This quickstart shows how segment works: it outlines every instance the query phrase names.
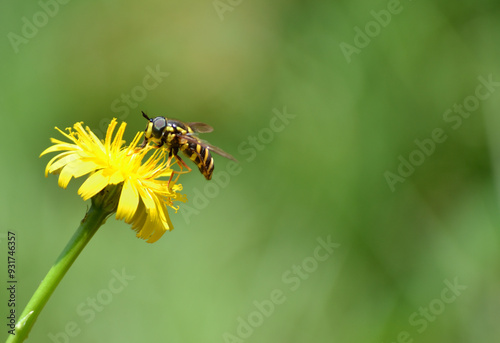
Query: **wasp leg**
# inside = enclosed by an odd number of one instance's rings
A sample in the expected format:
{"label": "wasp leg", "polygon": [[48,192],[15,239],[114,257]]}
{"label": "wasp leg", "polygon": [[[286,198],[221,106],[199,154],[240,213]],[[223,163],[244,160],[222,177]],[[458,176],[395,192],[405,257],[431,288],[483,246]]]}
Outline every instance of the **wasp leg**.
{"label": "wasp leg", "polygon": [[148,141],[145,137],[139,148],[141,149],[145,147],[148,143]]}
{"label": "wasp leg", "polygon": [[[170,182],[172,181],[173,177],[176,172],[172,170],[172,172],[167,184],[167,187],[170,188]],[[166,163],[167,166],[170,166],[171,161],[173,156],[172,153],[170,153]],[[179,175],[177,175],[175,182],[177,182]]]}
{"label": "wasp leg", "polygon": [[[171,152],[167,161],[167,165],[171,165],[170,164],[173,156],[179,166],[180,171],[173,171],[169,179],[168,184],[169,185],[172,180],[174,176],[174,174],[177,174],[176,178],[174,183],[176,183],[181,174],[183,174],[191,172],[192,170],[178,155]],[[188,170],[184,171],[183,170],[183,166]]]}
{"label": "wasp leg", "polygon": [[181,167],[184,166],[187,170],[187,171],[182,173],[188,173],[192,171],[192,169],[177,155],[175,155],[175,157],[179,165],[180,169],[181,172],[183,168]]}
{"label": "wasp leg", "polygon": [[148,142],[149,142],[148,139],[144,138],[144,139],[140,146],[139,146],[134,149],[134,153],[137,153],[138,152],[147,146]]}

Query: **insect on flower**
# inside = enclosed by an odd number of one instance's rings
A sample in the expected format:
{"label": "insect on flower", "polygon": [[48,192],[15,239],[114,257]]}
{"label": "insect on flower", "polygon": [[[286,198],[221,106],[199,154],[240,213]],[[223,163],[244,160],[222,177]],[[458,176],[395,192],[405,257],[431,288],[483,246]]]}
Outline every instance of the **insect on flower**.
{"label": "insect on flower", "polygon": [[142,114],[149,122],[146,127],[144,139],[141,146],[142,149],[151,141],[156,148],[164,148],[169,154],[169,163],[173,156],[178,162],[180,167],[184,166],[189,172],[191,170],[178,155],[179,150],[197,165],[200,171],[207,180],[211,180],[214,169],[214,160],[210,152],[214,152],[226,158],[236,161],[234,157],[220,149],[197,137],[197,133],[208,133],[213,131],[213,128],[207,124],[199,122],[195,122],[185,123],[181,121],[167,118],[160,116],[153,118],[149,118],[142,110]]}

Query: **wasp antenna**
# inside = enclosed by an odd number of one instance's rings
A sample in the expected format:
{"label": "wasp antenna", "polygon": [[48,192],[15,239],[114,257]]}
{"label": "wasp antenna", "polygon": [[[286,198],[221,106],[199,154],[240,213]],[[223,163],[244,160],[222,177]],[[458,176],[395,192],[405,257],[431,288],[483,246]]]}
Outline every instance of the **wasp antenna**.
{"label": "wasp antenna", "polygon": [[144,111],[141,111],[142,114],[144,118],[146,118],[149,122],[151,120]]}

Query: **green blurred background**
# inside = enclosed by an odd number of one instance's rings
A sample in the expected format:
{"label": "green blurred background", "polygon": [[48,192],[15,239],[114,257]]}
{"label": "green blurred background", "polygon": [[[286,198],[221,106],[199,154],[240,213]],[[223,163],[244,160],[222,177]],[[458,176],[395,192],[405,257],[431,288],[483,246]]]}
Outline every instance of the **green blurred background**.
{"label": "green blurred background", "polygon": [[[97,133],[114,117],[127,122],[127,142],[146,126],[140,112],[209,123],[216,131],[203,137],[240,159],[239,173],[223,183],[211,180],[212,187],[196,170],[181,179],[191,212],[170,213],[175,229],[153,245],[138,239],[128,225],[112,218],[102,227],[62,281],[31,332],[29,342],[495,342],[500,341],[500,252],[499,248],[500,142],[500,93],[496,84],[483,101],[474,96],[481,77],[500,81],[500,7],[496,1],[340,1],[336,2],[276,1],[101,1],[57,3],[4,1],[0,24],[2,36],[0,98],[3,155],[0,216],[1,259],[6,261],[6,235],[9,230],[17,234],[17,313],[22,309],[75,230],[88,207],[75,192],[83,181],[74,179],[66,191],[58,187],[56,176],[43,177],[49,156],[39,157],[51,137],[61,137],[53,127],[64,128],[82,120]],[[391,188],[386,179],[387,172],[397,175],[400,162],[411,157],[420,164]],[[473,109],[461,123],[446,121],[443,114],[466,101]],[[437,128],[448,137],[425,156],[414,140],[428,143]],[[284,110],[294,116],[276,132],[271,131],[271,119]],[[134,278],[114,294],[108,287],[122,271]],[[1,279],[3,319],[7,313],[6,281],[7,267],[4,261]],[[148,77],[148,89],[141,88],[150,68],[166,73],[155,86]],[[339,244],[327,256],[318,241],[322,239]],[[216,155],[216,175],[227,168],[229,161]],[[348,44],[359,50],[346,57],[341,48]],[[122,95],[133,98],[129,105],[122,101]],[[2,336],[8,336],[4,318]],[[97,299],[94,311],[88,302]]]}

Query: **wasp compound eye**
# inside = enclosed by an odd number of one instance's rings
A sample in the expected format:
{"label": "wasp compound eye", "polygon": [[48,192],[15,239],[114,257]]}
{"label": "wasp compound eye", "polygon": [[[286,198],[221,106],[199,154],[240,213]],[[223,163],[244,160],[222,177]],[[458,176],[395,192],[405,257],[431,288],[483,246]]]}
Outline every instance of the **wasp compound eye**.
{"label": "wasp compound eye", "polygon": [[158,138],[160,138],[167,125],[167,122],[165,118],[163,117],[157,117],[152,120],[153,127],[152,128],[152,133],[153,137]]}

